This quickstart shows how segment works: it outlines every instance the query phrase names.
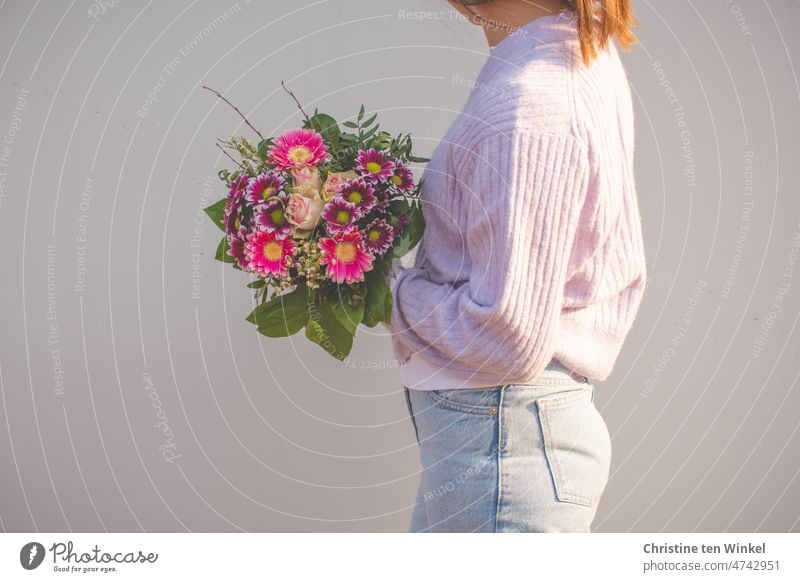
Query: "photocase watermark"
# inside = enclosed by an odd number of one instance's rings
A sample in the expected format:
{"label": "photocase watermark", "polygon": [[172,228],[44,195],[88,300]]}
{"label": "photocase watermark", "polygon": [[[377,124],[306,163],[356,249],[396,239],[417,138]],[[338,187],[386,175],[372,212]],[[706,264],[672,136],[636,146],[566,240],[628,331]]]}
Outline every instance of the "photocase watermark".
{"label": "photocase watermark", "polygon": [[23,546],[20,552],[20,565],[26,570],[33,570],[40,566],[44,559],[46,554],[46,551],[43,545],[37,542],[29,542]]}
{"label": "photocase watermark", "polygon": [[165,441],[158,448],[165,462],[172,463],[181,456],[177,451],[173,432],[168,422],[167,416],[164,410],[158,394],[151,376],[148,372],[142,372],[141,376],[144,383],[144,389],[147,395],[151,399],[153,407],[156,409],[156,417],[158,421],[154,426],[164,435]]}
{"label": "photocase watermark", "polygon": [[366,360],[362,359],[356,360],[349,354],[343,361],[349,368],[364,370],[380,370],[398,368],[400,365],[399,360],[395,359]]}
{"label": "photocase watermark", "polygon": [[750,29],[749,25],[740,5],[730,0],[725,0],[725,4],[734,18],[739,27],[741,33],[745,36],[752,36],[752,32]]}
{"label": "photocase watermark", "polygon": [[687,181],[687,188],[692,191],[697,185],[697,176],[696,164],[693,153],[692,134],[687,126],[686,113],[684,108],[668,77],[664,71],[661,61],[659,60],[652,63],[651,65],[657,77],[659,85],[663,88],[667,97],[669,104],[673,106],[672,112],[679,130],[681,156],[684,162],[684,166],[683,173]]}
{"label": "photocase watermark", "polygon": [[750,224],[751,216],[754,204],[753,197],[753,164],[752,160],[754,155],[754,150],[746,150],[744,160],[744,168],[742,173],[744,178],[743,194],[744,198],[737,238],[733,256],[730,261],[727,273],[723,282],[720,297],[724,299],[728,298],[739,268],[749,234],[751,229]]}
{"label": "photocase watermark", "polygon": [[59,330],[57,318],[56,287],[56,245],[48,242],[47,249],[47,296],[46,300],[47,342],[50,353],[50,360],[53,372],[54,388],[54,395],[59,396],[64,395],[64,373],[60,351]]}
{"label": "photocase watermark", "polygon": [[192,280],[190,298],[195,300],[200,299],[200,282],[203,276],[201,272],[201,264],[202,250],[201,240],[203,231],[202,227],[208,217],[203,210],[208,206],[209,199],[214,195],[213,185],[216,178],[211,176],[207,176],[203,183],[199,204],[193,219],[194,226],[190,243],[190,248],[192,263]]}
{"label": "photocase watermark", "polygon": [[137,110],[136,115],[143,120],[159,99],[159,94],[166,85],[169,79],[179,68],[185,58],[218,28],[224,24],[243,9],[242,4],[247,4],[252,0],[245,0],[241,3],[237,2],[231,6],[207,24],[179,49],[177,54],[166,64],[162,68],[157,80],[151,88],[142,104]]}
{"label": "photocase watermark", "polygon": [[93,0],[89,6],[88,11],[88,16],[98,22],[100,22],[101,18],[107,14],[118,4],[120,0]]}
{"label": "photocase watermark", "polygon": [[79,204],[80,215],[77,220],[78,225],[75,237],[76,242],[75,251],[76,258],[75,269],[75,280],[74,291],[82,294],[85,290],[87,270],[87,266],[86,262],[87,256],[88,226],[89,219],[88,214],[91,204],[94,187],[94,179],[89,175],[84,186]]}
{"label": "photocase watermark", "polygon": [[644,381],[644,386],[640,392],[640,396],[647,399],[652,393],[662,374],[671,360],[677,355],[677,349],[687,334],[702,293],[704,293],[708,285],[707,281],[700,279],[694,287],[683,312],[678,325],[670,340],[669,345],[659,357],[654,365],[650,374]]}
{"label": "photocase watermark", "polygon": [[798,267],[798,257],[800,257],[800,223],[798,223],[796,231],[790,245],[782,274],[782,279],[773,297],[773,302],[766,316],[760,320],[759,332],[753,341],[750,354],[750,358],[758,358],[764,350],[768,338],[776,320],[782,311],[784,300],[791,288],[795,272]]}
{"label": "photocase watermark", "polygon": [[6,196],[7,171],[4,168],[8,168],[11,163],[13,145],[22,123],[22,115],[24,111],[28,106],[28,98],[31,90],[24,88],[20,88],[12,112],[12,117],[8,125],[4,136],[0,145],[0,207],[1,209]]}
{"label": "photocase watermark", "polygon": [[161,73],[155,83],[151,88],[146,97],[145,100],[137,111],[137,116],[143,119],[158,100],[158,95],[166,84],[170,75],[171,75],[177,70],[181,63],[181,58],[176,56],[161,69]]}
{"label": "photocase watermark", "polygon": [[505,93],[501,88],[500,91],[496,85],[480,82],[475,79],[464,77],[458,74],[454,74],[451,79],[451,83],[463,87],[468,87],[472,89],[485,92],[491,95],[495,95],[499,93]]}
{"label": "photocase watermark", "polygon": [[398,20],[415,22],[432,21],[455,20],[462,21],[466,23],[468,20],[465,16],[456,10],[450,10],[444,9],[442,10],[398,10],[397,16]]}
{"label": "photocase watermark", "polygon": [[434,488],[427,490],[423,493],[423,499],[426,503],[431,500],[444,495],[455,490],[457,486],[463,484],[476,475],[480,473],[482,465],[474,464],[461,471],[454,479],[449,480],[445,483]]}
{"label": "photocase watermark", "polygon": [[126,564],[152,564],[158,560],[159,554],[151,552],[146,553],[140,550],[135,552],[131,551],[105,551],[96,544],[93,548],[85,551],[76,551],[74,544],[71,540],[65,543],[61,542],[54,543],[49,549],[52,560],[54,572],[69,573],[113,573],[118,571],[119,565]]}
{"label": "photocase watermark", "polygon": [[308,303],[309,316],[310,320],[318,324],[315,329],[322,334],[319,344],[324,349],[339,360],[343,360],[346,355],[337,349],[335,345],[331,340],[328,334],[324,331],[324,327],[320,323],[322,319],[321,313],[316,303]]}

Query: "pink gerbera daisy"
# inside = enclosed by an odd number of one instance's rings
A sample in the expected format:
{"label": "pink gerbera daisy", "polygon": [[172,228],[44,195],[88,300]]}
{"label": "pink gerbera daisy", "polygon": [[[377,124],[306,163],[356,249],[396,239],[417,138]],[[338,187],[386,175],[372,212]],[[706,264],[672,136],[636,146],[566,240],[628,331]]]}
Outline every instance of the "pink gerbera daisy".
{"label": "pink gerbera daisy", "polygon": [[366,251],[379,255],[385,253],[392,245],[394,237],[394,231],[390,224],[383,218],[377,218],[369,223],[363,230],[363,245]]}
{"label": "pink gerbera daisy", "polygon": [[285,183],[285,179],[279,174],[275,172],[266,172],[251,179],[248,183],[245,195],[246,200],[255,206],[266,201],[271,197],[276,195],[283,190]]}
{"label": "pink gerbera daisy", "polygon": [[364,280],[364,273],[372,269],[373,255],[364,249],[362,242],[362,232],[356,229],[345,232],[338,232],[329,238],[324,238],[319,241],[321,252],[320,263],[327,265],[326,274],[335,282],[340,283],[344,282],[348,284]]}
{"label": "pink gerbera daisy", "polygon": [[376,203],[377,199],[374,193],[374,189],[361,178],[355,178],[347,181],[339,190],[336,196],[354,205],[360,209],[362,216],[368,213]]}
{"label": "pink gerbera daisy", "polygon": [[389,179],[393,174],[395,167],[395,163],[387,158],[385,152],[371,148],[367,150],[362,150],[358,151],[356,171],[372,184]]}
{"label": "pink gerbera daisy", "polygon": [[247,238],[245,249],[249,267],[254,272],[263,276],[272,275],[286,278],[288,273],[287,257],[293,257],[296,244],[290,237],[280,238],[277,234],[261,231],[253,231]]}
{"label": "pink gerbera daisy", "polygon": [[322,137],[318,132],[308,129],[294,129],[288,131],[276,138],[269,151],[270,161],[281,171],[293,168],[302,168],[306,166],[315,166],[329,160],[331,156],[327,151],[327,147]]}
{"label": "pink gerbera daisy", "polygon": [[338,195],[326,204],[321,217],[326,221],[327,231],[333,233],[351,229],[355,221],[362,217],[361,209],[357,206],[341,198]]}

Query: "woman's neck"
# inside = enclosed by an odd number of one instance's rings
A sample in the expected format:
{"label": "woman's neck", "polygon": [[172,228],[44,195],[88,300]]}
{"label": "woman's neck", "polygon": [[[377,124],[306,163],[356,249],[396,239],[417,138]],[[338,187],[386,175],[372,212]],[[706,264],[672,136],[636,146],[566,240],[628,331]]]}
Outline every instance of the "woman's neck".
{"label": "woman's neck", "polygon": [[484,5],[471,6],[472,10],[483,29],[490,47],[496,45],[519,28],[541,17],[554,14],[560,11],[571,7],[569,2],[562,0],[536,0],[536,2],[502,2],[488,3]]}

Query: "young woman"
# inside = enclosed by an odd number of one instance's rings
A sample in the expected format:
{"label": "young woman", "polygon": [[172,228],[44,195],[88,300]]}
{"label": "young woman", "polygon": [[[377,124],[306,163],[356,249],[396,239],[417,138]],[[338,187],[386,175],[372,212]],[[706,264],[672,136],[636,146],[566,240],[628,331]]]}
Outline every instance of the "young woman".
{"label": "young woman", "polygon": [[420,449],[423,472],[410,530],[429,532],[588,532],[608,480],[612,444],[607,426],[594,404],[595,382],[608,378],[640,305],[645,286],[645,260],[633,169],[634,134],[631,95],[613,39],[625,47],[633,43],[631,0],[449,0],[452,5],[485,31],[491,51],[461,112],[433,154],[424,174],[423,195],[426,232],[411,268],[396,265],[390,281],[393,295],[392,342],[401,367],[404,390]]}

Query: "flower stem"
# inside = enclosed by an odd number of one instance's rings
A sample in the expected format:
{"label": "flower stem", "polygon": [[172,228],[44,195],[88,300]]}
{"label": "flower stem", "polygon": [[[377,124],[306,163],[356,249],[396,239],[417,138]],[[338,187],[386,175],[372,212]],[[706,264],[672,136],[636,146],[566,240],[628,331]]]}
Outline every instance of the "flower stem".
{"label": "flower stem", "polygon": [[283,81],[281,81],[281,84],[285,91],[290,95],[297,105],[297,106],[303,115],[306,121],[308,121],[309,117],[303,109],[299,101],[296,97],[285,85]]}
{"label": "flower stem", "polygon": [[260,139],[264,139],[262,134],[253,126],[240,110],[221,94],[217,91],[207,86],[203,85],[202,88],[210,91],[214,93],[227,104],[236,111],[248,126],[258,135]]}

